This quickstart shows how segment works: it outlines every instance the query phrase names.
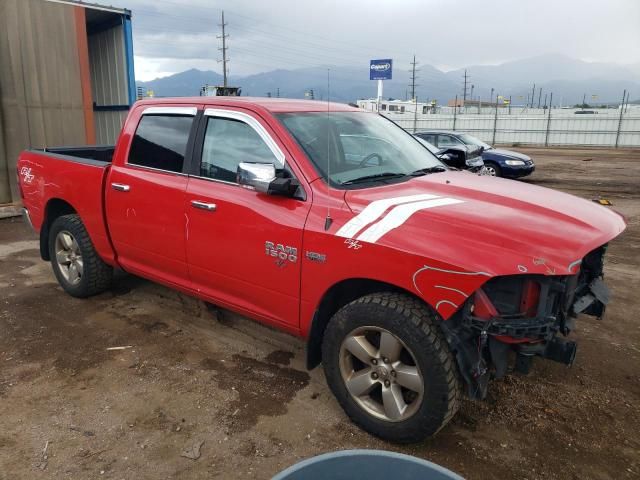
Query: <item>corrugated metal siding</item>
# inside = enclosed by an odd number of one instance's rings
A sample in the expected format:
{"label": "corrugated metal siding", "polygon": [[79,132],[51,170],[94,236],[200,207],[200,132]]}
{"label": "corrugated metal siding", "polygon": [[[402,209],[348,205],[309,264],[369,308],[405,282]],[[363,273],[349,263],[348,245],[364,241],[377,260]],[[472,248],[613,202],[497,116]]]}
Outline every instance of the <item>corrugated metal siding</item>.
{"label": "corrugated metal siding", "polygon": [[94,112],[95,118],[96,138],[97,144],[106,145],[114,145],[120,133],[123,124],[128,114],[128,111],[100,111]]}
{"label": "corrugated metal siding", "polygon": [[71,144],[84,144],[86,138],[73,7],[39,0],[1,0],[0,5],[0,125],[0,203],[19,200],[15,171],[16,160],[20,151],[26,148]]}
{"label": "corrugated metal siding", "polygon": [[[129,105],[128,91],[126,57],[124,38],[124,29],[122,24],[104,31],[89,35],[89,53],[93,98],[96,106]],[[127,112],[107,111],[95,111],[96,139],[98,144],[113,144],[116,140]]]}

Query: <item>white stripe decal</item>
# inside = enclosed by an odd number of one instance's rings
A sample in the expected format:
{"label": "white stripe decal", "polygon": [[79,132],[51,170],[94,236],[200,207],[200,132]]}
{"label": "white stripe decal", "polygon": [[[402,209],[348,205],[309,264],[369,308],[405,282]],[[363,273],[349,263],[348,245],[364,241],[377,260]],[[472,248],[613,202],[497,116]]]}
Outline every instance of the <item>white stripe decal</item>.
{"label": "white stripe decal", "polygon": [[383,219],[371,226],[358,236],[356,240],[374,243],[391,230],[400,226],[410,217],[415,213],[420,210],[441,206],[463,203],[461,200],[450,198],[436,198],[436,199],[400,205],[392,209]]}
{"label": "white stripe decal", "polygon": [[377,220],[389,207],[408,202],[413,202],[439,198],[439,196],[427,194],[412,195],[373,201],[358,214],[339,229],[336,233],[337,236],[348,238],[354,238],[357,233],[369,224]]}

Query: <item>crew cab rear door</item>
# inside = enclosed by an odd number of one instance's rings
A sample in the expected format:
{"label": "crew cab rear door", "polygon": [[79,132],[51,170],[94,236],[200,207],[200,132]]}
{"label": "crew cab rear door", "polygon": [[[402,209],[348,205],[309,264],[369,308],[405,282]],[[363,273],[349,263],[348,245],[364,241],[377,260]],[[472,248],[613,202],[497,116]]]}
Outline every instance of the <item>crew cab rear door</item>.
{"label": "crew cab rear door", "polygon": [[273,163],[279,168],[285,168],[286,158],[284,146],[263,119],[247,109],[206,108],[198,129],[189,181],[186,194],[185,211],[188,222],[186,243],[188,264],[193,287],[213,302],[245,313],[294,332],[298,329],[301,260],[303,229],[311,202],[282,196],[266,195],[240,186],[235,182],[239,162]]}
{"label": "crew cab rear door", "polygon": [[152,106],[132,113],[124,132],[121,141],[132,138],[128,149],[122,151],[120,145],[106,185],[106,214],[110,233],[120,265],[126,270],[163,282],[179,286],[188,286],[189,280],[185,249],[185,223],[184,200],[188,177],[184,171],[186,159],[189,155],[195,132],[196,107],[166,106]]}

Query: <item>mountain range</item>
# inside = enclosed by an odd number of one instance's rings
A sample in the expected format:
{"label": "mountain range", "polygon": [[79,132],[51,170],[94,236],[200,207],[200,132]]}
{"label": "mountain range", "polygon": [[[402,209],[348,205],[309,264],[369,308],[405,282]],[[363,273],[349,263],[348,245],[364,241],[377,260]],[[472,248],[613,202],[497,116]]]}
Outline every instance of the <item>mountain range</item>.
{"label": "mountain range", "polygon": [[[640,96],[640,64],[626,66],[615,64],[587,62],[556,54],[550,54],[493,65],[477,65],[467,67],[469,97],[473,86],[473,99],[481,96],[483,101],[488,101],[493,87],[495,95],[511,96],[513,104],[523,104],[531,93],[535,82],[535,105],[539,96],[543,104],[545,94],[553,92],[554,105],[567,105],[581,103],[585,94],[588,103],[616,103],[621,101],[624,88],[631,93],[631,99]],[[330,69],[330,91],[332,101],[351,102],[361,98],[373,98],[376,94],[376,83],[368,79],[368,64],[360,66],[331,66],[275,70],[246,76],[231,76],[228,84],[242,87],[242,96],[277,96],[292,98],[304,98],[306,92],[313,90],[315,99],[326,99],[327,87],[327,69]],[[202,85],[222,85],[222,75],[212,71],[190,70],[145,82],[137,82],[138,86],[146,90],[152,90],[156,96],[197,96]],[[441,103],[462,95],[464,68],[445,72],[429,65],[421,65],[418,73],[416,93],[419,100],[435,100]],[[384,82],[384,97],[404,99],[410,95],[410,74],[406,69],[398,68],[397,61],[394,66],[393,79]]]}

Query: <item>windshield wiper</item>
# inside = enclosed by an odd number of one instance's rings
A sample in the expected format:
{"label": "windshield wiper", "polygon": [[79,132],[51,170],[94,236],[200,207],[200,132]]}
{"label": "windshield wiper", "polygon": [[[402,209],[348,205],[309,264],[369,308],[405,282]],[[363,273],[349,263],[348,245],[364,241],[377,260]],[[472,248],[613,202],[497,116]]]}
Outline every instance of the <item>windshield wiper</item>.
{"label": "windshield wiper", "polygon": [[450,169],[446,167],[439,165],[436,166],[428,167],[421,169],[415,171],[410,174],[412,176],[419,176],[432,173],[437,173],[446,171]]}
{"label": "windshield wiper", "polygon": [[406,174],[394,172],[383,172],[381,173],[373,174],[360,177],[341,183],[342,185],[346,185],[363,182],[376,180],[387,179],[398,178],[406,176]]}

